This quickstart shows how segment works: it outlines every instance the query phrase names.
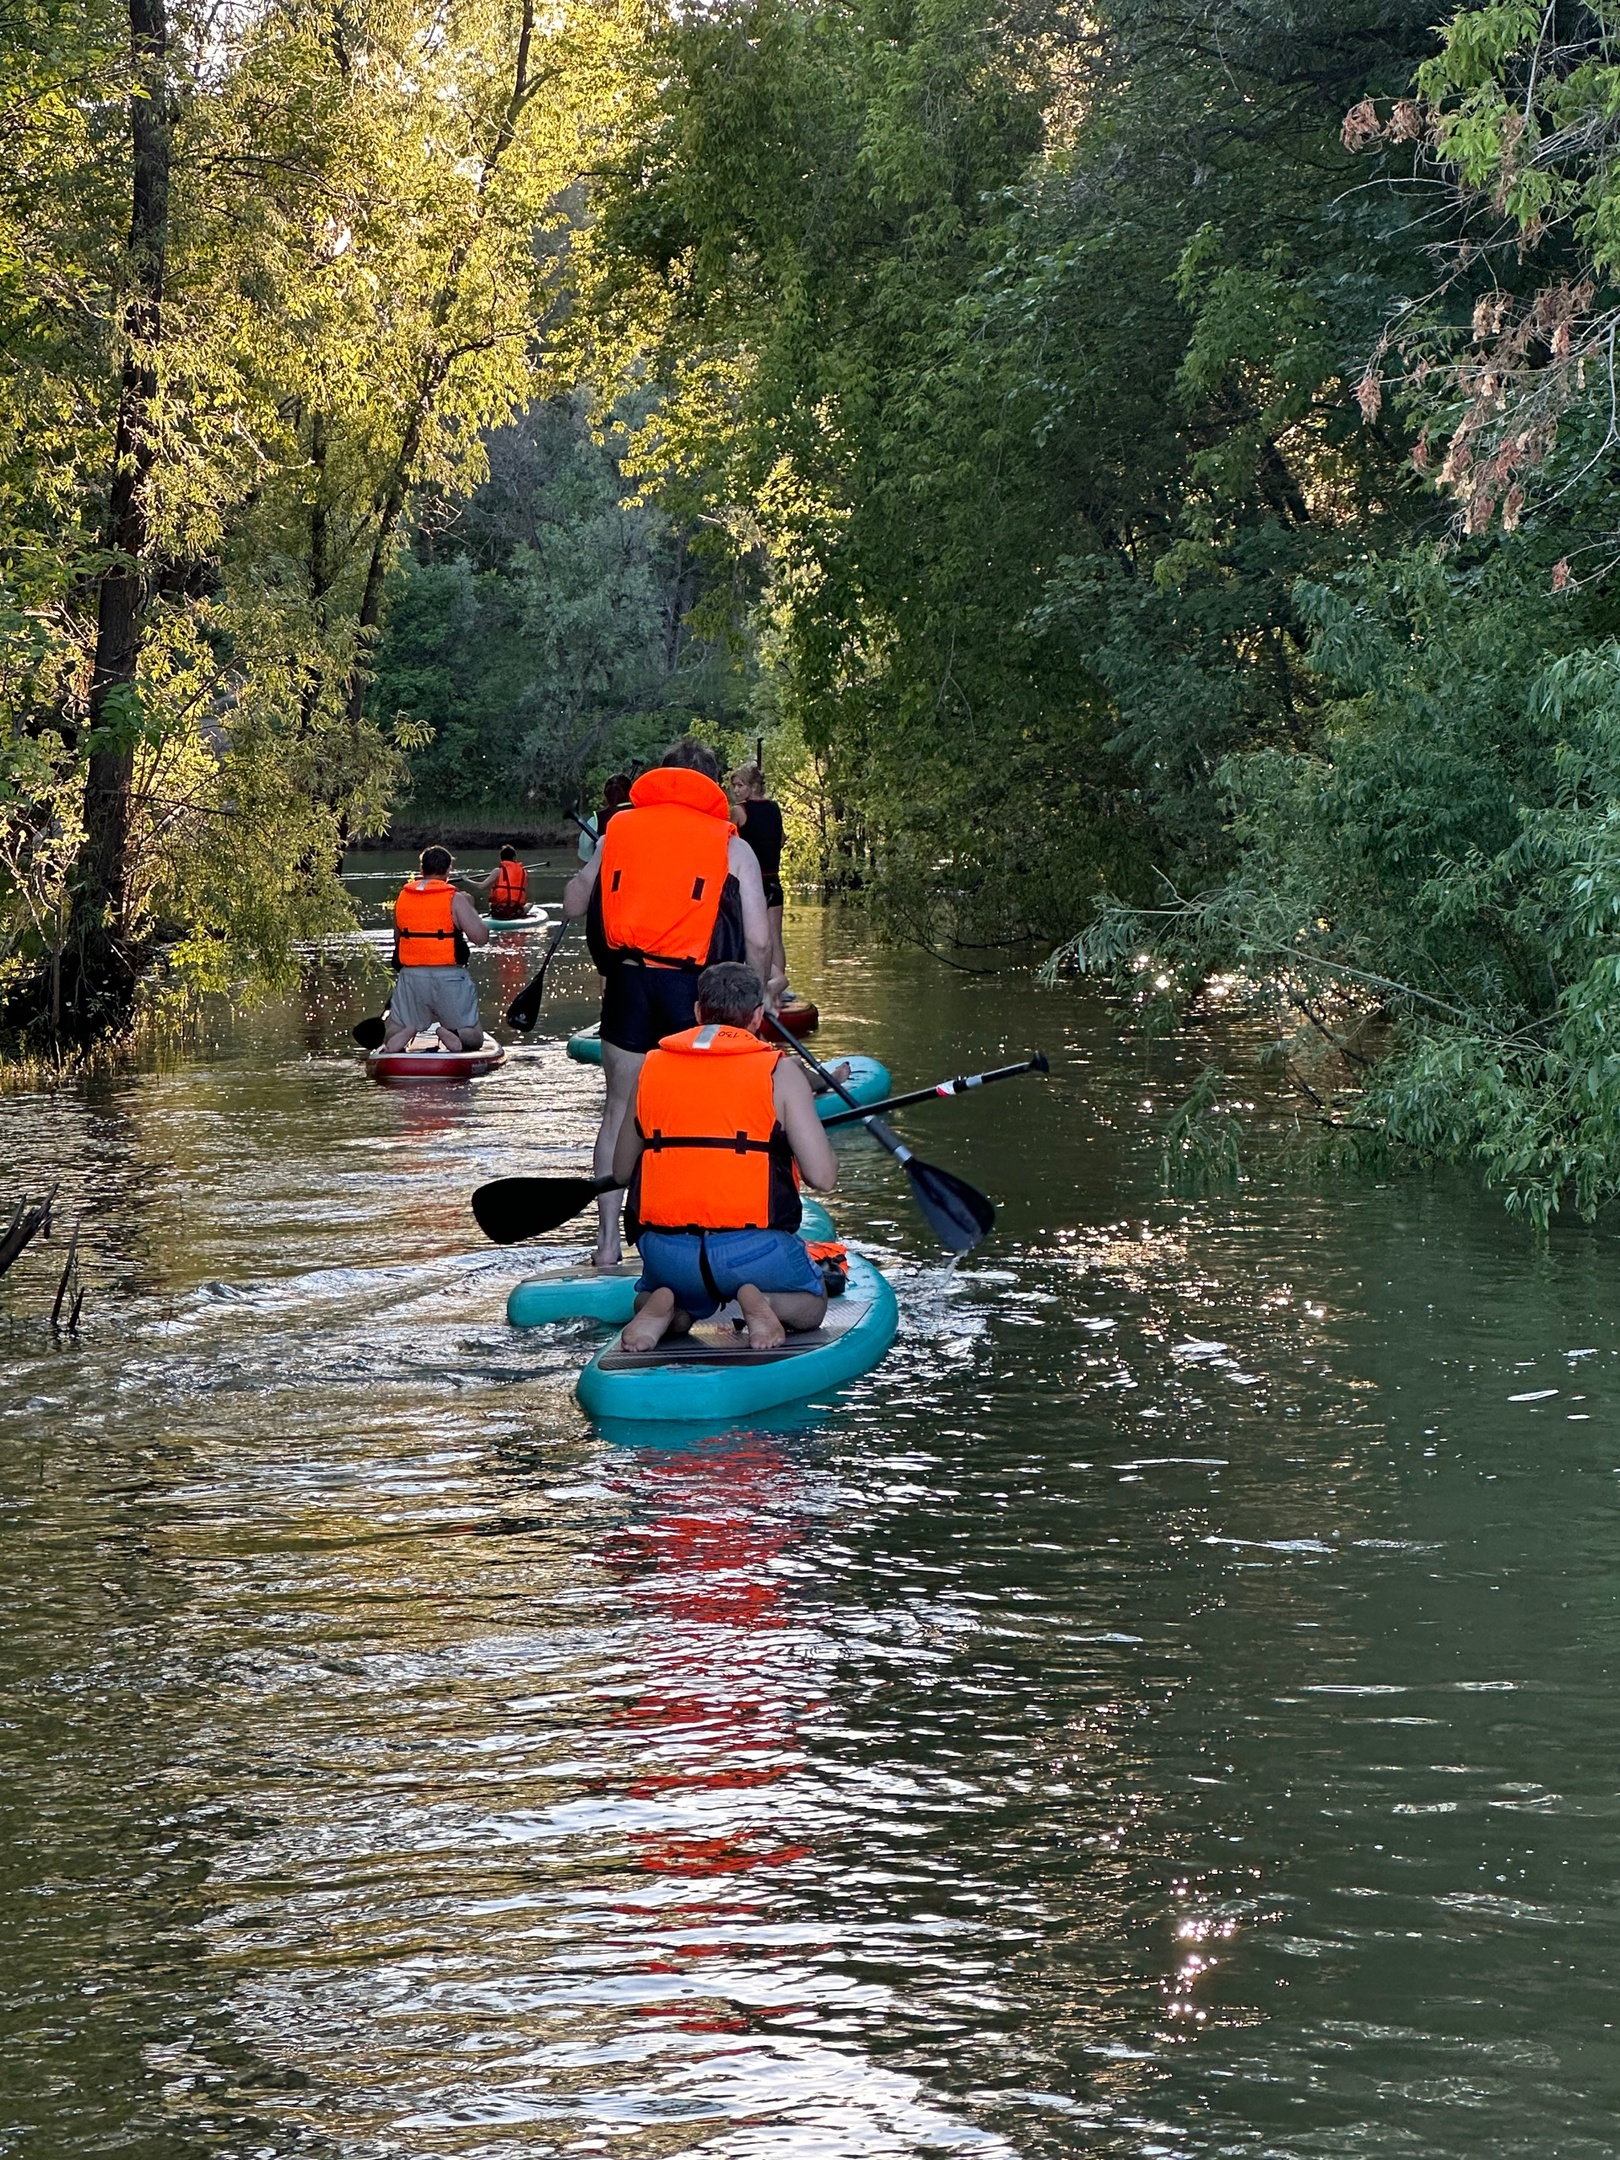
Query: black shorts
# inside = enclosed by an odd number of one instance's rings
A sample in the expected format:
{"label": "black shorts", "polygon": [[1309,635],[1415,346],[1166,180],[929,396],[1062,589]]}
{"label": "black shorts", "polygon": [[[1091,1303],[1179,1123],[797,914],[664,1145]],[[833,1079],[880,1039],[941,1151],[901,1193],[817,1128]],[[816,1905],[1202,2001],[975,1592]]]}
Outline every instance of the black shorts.
{"label": "black shorts", "polygon": [[601,1009],[601,1037],[604,1042],[631,1052],[643,1053],[655,1047],[664,1037],[693,1027],[696,1023],[695,1008],[698,972],[621,963],[613,966],[606,976]]}
{"label": "black shorts", "polygon": [[767,908],[785,906],[783,886],[778,878],[763,879],[765,903]]}

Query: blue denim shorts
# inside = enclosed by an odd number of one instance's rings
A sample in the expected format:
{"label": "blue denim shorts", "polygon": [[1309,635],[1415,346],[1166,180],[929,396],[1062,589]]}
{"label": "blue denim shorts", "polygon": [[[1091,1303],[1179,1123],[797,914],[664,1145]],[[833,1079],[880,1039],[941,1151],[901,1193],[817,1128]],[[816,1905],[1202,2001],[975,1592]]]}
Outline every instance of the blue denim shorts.
{"label": "blue denim shorts", "polygon": [[708,1319],[719,1307],[704,1280],[699,1248],[706,1249],[709,1272],[724,1301],[730,1299],[744,1283],[765,1292],[801,1292],[820,1296],[826,1286],[797,1234],[779,1230],[710,1231],[702,1235],[645,1228],[638,1239],[643,1271],[635,1288],[643,1293],[662,1288],[672,1289],[678,1306],[695,1319]]}

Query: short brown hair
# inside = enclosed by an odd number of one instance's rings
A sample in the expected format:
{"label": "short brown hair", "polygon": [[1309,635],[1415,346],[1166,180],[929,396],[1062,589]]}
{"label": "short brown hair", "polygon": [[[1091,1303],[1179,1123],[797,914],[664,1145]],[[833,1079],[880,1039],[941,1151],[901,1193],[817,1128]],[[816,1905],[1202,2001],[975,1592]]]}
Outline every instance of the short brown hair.
{"label": "short brown hair", "polygon": [[702,1022],[743,1027],[764,1002],[764,990],[759,976],[752,967],[740,962],[721,962],[705,968],[696,985],[696,1003]]}
{"label": "short brown hair", "polygon": [[419,864],[421,874],[426,877],[444,877],[452,867],[452,856],[449,850],[441,846],[435,845],[426,848],[420,853]]}
{"label": "short brown hair", "polygon": [[695,770],[718,784],[720,771],[718,757],[710,747],[693,737],[685,735],[669,746],[662,755],[660,762],[662,766]]}

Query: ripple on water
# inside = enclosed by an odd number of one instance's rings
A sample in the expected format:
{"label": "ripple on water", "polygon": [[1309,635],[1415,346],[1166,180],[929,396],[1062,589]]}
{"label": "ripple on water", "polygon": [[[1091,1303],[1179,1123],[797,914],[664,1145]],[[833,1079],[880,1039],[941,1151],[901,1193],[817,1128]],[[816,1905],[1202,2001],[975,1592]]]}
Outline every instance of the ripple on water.
{"label": "ripple on water", "polygon": [[1616,1336],[1610,1247],[1581,1233],[1537,1253],[1466,1188],[1264,1182],[1198,1205],[1157,1192],[1137,1048],[1018,979],[912,981],[919,959],[839,947],[836,923],[794,969],[828,968],[828,1047],[881,1047],[898,1075],[993,1064],[1072,1021],[1053,1082],[992,1119],[952,1105],[916,1114],[930,1152],[997,1192],[1003,1232],[966,1266],[937,1265],[868,1142],[843,1139],[840,1226],[892,1270],[904,1316],[895,1353],[837,1403],[682,1445],[595,1435],[571,1396],[590,1328],[513,1335],[501,1311],[535,1252],[472,1251],[464,1195],[484,1177],[582,1165],[600,1084],[559,1042],[587,1014],[588,970],[561,961],[552,1041],[484,1086],[413,1101],[371,1086],[334,1046],[365,1003],[262,1015],[214,1059],[81,1096],[0,1099],[0,1155],[59,1167],[84,1229],[93,1294],[81,1343],[57,1345],[38,1316],[52,1255],[14,1270],[0,1469],[8,1542],[3,2150],[418,2160],[594,2151],[861,2160],[870,2155],[1612,2156],[1620,2089],[1611,2000]]}

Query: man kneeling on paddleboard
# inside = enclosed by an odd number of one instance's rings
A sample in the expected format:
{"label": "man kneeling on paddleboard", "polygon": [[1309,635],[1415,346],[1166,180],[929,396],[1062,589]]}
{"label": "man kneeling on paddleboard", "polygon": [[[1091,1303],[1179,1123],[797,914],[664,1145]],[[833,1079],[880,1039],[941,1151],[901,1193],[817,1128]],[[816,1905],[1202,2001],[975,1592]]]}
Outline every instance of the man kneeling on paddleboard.
{"label": "man kneeling on paddleboard", "polygon": [[629,1209],[643,1261],[634,1317],[620,1338],[626,1351],[651,1350],[668,1332],[682,1333],[734,1297],[741,1308],[752,1348],[774,1349],[788,1333],[818,1328],[826,1308],[825,1284],[796,1233],[801,1219],[799,1179],[824,1192],[836,1186],[837,1162],[802,1069],[779,1047],[761,1039],[766,993],[756,969],[729,961],[706,968],[696,984],[696,1026],[665,1037],[641,1064],[633,1114],[620,1127],[613,1164],[614,1177],[629,1187]]}
{"label": "man kneeling on paddleboard", "polygon": [[416,1035],[435,1028],[440,1049],[452,1052],[481,1049],[484,1033],[478,1009],[476,987],[466,966],[469,946],[485,946],[491,934],[481,922],[472,899],[448,882],[453,858],[444,847],[432,846],[421,852],[419,876],[406,882],[395,903],[395,964],[399,971],[387,1015],[386,1053],[404,1051]]}

